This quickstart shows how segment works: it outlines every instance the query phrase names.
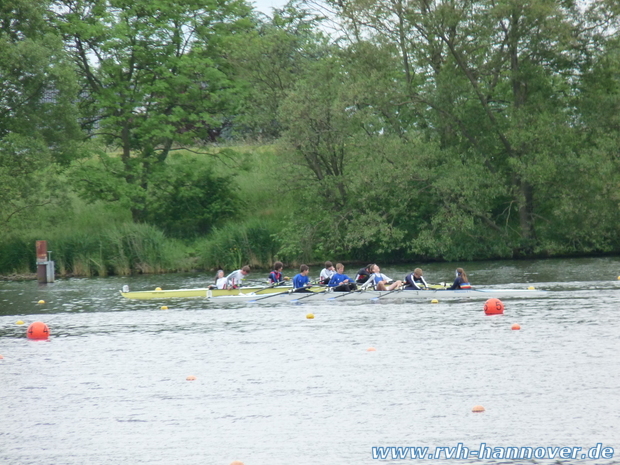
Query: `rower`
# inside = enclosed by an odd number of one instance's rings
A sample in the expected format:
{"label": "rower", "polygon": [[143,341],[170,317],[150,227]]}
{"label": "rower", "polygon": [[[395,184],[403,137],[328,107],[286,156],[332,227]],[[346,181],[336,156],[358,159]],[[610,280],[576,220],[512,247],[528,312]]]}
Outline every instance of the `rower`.
{"label": "rower", "polygon": [[341,263],[337,263],[336,268],[336,272],[332,276],[328,284],[329,288],[336,292],[350,292],[356,290],[357,288],[355,283],[351,282],[351,280],[348,276],[344,274],[344,265]]}
{"label": "rower", "polygon": [[334,268],[333,263],[330,261],[326,261],[324,265],[324,269],[321,270],[319,280],[319,284],[323,284],[324,285],[329,283],[331,278],[336,272]]}
{"label": "rower", "polygon": [[404,290],[417,290],[428,289],[428,285],[423,277],[423,272],[421,268],[416,268],[413,272],[406,275],[405,280],[405,285]]}
{"label": "rower", "polygon": [[451,287],[447,288],[447,290],[466,289],[471,289],[471,286],[469,282],[466,274],[463,268],[456,268],[456,278],[453,283]]}
{"label": "rower", "polygon": [[369,279],[372,274],[372,269],[373,269],[375,265],[373,264],[369,264],[364,268],[360,269],[357,273],[355,278],[355,282],[359,284],[365,284]]}
{"label": "rower", "polygon": [[222,270],[218,270],[215,281],[215,287],[218,289],[226,289],[227,279],[224,275],[224,271]]}
{"label": "rower", "polygon": [[313,292],[309,290],[312,285],[308,276],[309,272],[309,267],[303,263],[300,267],[300,273],[299,273],[293,277],[293,288],[294,288],[293,292]]}
{"label": "rower", "polygon": [[393,281],[385,275],[381,273],[379,266],[375,264],[371,270],[374,276],[373,280],[375,288],[375,290],[384,291],[391,291],[402,286],[403,282],[399,280]]}
{"label": "rower", "polygon": [[226,278],[226,289],[236,289],[240,287],[243,279],[250,273],[250,267],[246,265],[240,269],[232,272]]}
{"label": "rower", "polygon": [[283,263],[277,260],[274,264],[274,269],[269,275],[268,279],[270,284],[279,285],[285,280],[291,278],[283,277],[282,275]]}

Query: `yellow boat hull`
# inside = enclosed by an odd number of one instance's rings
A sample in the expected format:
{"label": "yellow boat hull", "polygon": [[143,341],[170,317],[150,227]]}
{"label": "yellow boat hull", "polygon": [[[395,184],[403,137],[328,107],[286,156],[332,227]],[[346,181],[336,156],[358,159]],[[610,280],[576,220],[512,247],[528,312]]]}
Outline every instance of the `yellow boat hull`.
{"label": "yellow boat hull", "polygon": [[[189,289],[161,290],[139,291],[124,292],[120,291],[121,295],[126,298],[131,299],[145,300],[154,299],[183,298],[201,298],[227,296],[260,295],[266,295],[272,293],[281,292],[292,289],[289,285],[270,288],[258,287],[248,287],[230,290],[214,289],[203,288]],[[323,287],[317,286],[310,289],[316,291],[324,289]]]}

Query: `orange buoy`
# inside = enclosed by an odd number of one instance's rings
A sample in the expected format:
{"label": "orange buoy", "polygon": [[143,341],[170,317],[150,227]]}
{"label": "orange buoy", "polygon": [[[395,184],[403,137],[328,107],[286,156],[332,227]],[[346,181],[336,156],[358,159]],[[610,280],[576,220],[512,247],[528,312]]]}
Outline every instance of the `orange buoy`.
{"label": "orange buoy", "polygon": [[512,330],[519,330],[521,329],[520,325],[515,323],[511,327]]}
{"label": "orange buoy", "polygon": [[244,465],[243,462],[242,462],[238,460],[234,460],[230,465]]}
{"label": "orange buoy", "polygon": [[1,355],[0,356],[0,360],[3,359],[5,358]]}
{"label": "orange buoy", "polygon": [[376,348],[372,347],[371,347],[367,349],[368,352],[372,352],[376,351]]}
{"label": "orange buoy", "polygon": [[30,339],[46,339],[49,337],[50,333],[48,326],[42,322],[34,322],[29,325],[27,332],[27,337]]}
{"label": "orange buoy", "polygon": [[504,310],[504,305],[502,301],[496,298],[491,298],[486,301],[484,305],[484,310],[485,314],[489,315],[496,314],[503,314]]}
{"label": "orange buoy", "polygon": [[472,412],[476,413],[480,413],[485,411],[485,409],[484,407],[480,405],[477,405],[472,408]]}
{"label": "orange buoy", "polygon": [[190,375],[188,376],[187,376],[186,380],[188,381],[192,381],[196,380],[196,376]]}

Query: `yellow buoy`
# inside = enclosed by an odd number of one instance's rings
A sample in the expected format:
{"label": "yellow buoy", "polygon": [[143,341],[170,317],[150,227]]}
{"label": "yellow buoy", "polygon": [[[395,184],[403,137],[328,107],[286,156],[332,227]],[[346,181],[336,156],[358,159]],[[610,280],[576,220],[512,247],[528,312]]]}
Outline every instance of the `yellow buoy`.
{"label": "yellow buoy", "polygon": [[617,279],[620,280],[620,276],[619,275]]}
{"label": "yellow buoy", "polygon": [[19,320],[15,323],[18,325],[23,325],[24,323],[24,321],[20,320]]}
{"label": "yellow buoy", "polygon": [[160,291],[163,290],[159,287],[156,287],[155,290],[156,291]]}
{"label": "yellow buoy", "polygon": [[530,286],[529,285],[528,290],[535,290],[535,287],[534,286]]}
{"label": "yellow buoy", "polygon": [[167,306],[163,306],[162,305],[161,310],[168,310],[168,307]]}
{"label": "yellow buoy", "polygon": [[472,412],[477,413],[484,412],[485,410],[485,408],[484,407],[480,405],[477,405],[472,408]]}
{"label": "yellow buoy", "polygon": [[38,304],[45,304],[45,301],[44,300],[40,300],[39,299]]}
{"label": "yellow buoy", "polygon": [[434,304],[438,304],[440,302],[436,299],[434,299],[430,301],[432,302],[430,303]]}
{"label": "yellow buoy", "polygon": [[188,381],[192,381],[196,380],[196,376],[190,375],[188,376],[187,376],[186,380]]}
{"label": "yellow buoy", "polygon": [[314,319],[314,314],[312,313],[310,313],[306,315],[306,318],[309,319]]}

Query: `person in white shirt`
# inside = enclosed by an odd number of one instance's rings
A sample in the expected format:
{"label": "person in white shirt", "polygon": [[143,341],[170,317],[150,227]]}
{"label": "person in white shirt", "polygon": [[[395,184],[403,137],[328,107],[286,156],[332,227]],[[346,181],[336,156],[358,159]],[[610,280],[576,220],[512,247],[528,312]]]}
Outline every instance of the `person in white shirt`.
{"label": "person in white shirt", "polygon": [[372,272],[371,279],[368,280],[374,283],[375,290],[384,291],[389,291],[393,290],[402,286],[402,281],[398,280],[389,285],[387,284],[393,280],[380,272],[380,268],[378,265],[374,265]]}
{"label": "person in white shirt", "polygon": [[224,270],[218,270],[217,274],[216,275],[215,287],[218,289],[225,289],[226,287],[227,279],[224,274]]}
{"label": "person in white shirt", "polygon": [[242,281],[245,277],[245,276],[249,274],[250,270],[250,266],[245,266],[240,269],[232,272],[226,278],[226,289],[235,289],[241,286]]}
{"label": "person in white shirt", "polygon": [[325,268],[321,270],[319,280],[319,284],[328,284],[331,278],[336,272],[333,263],[330,261],[326,261],[325,264]]}

